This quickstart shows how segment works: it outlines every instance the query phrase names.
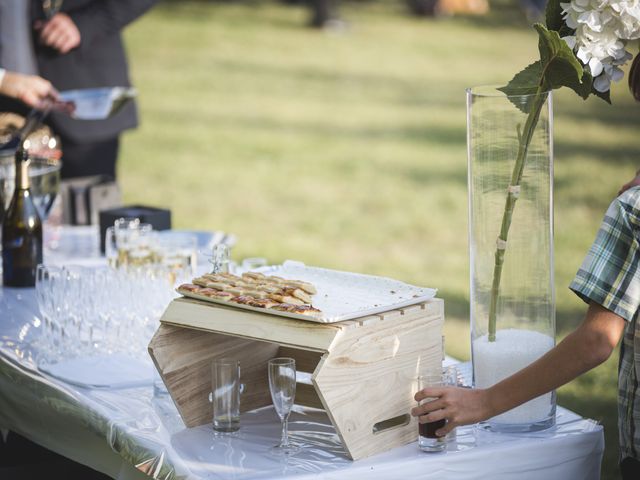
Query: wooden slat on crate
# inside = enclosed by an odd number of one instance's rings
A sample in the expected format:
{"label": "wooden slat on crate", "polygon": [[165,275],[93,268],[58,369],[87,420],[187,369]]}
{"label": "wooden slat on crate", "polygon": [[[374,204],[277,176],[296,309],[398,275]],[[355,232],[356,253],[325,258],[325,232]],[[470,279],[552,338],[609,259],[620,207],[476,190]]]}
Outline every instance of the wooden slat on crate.
{"label": "wooden slat on crate", "polygon": [[277,357],[288,357],[293,358],[296,362],[296,370],[309,373],[313,373],[315,371],[316,367],[324,353],[287,347],[281,347],[278,352]]}
{"label": "wooden slat on crate", "polygon": [[256,313],[189,299],[180,298],[173,301],[164,313],[161,322],[169,324],[209,331],[216,331],[234,335],[266,341],[276,341],[280,344],[295,347],[302,347],[319,351],[326,351],[337,334],[354,322],[343,322],[335,324],[325,324]]}
{"label": "wooden slat on crate", "polygon": [[296,391],[295,402],[297,404],[315,408],[323,409],[324,407],[321,400],[318,395],[313,385],[301,383],[297,383],[296,387]]}
{"label": "wooden slat on crate", "polygon": [[149,351],[159,372],[173,399],[186,426],[191,427],[211,422],[212,418],[212,407],[208,400],[212,384],[211,363],[216,358],[240,359],[241,382],[245,385],[241,400],[241,412],[247,411],[271,404],[268,382],[267,361],[277,355],[278,345],[210,332],[204,332],[167,325],[161,325],[151,341]]}
{"label": "wooden slat on crate", "polygon": [[404,444],[416,438],[417,422],[411,417],[406,424],[373,434],[373,425],[395,417],[407,414],[414,402],[415,380],[419,373],[441,363],[442,353],[441,330],[443,321],[441,300],[434,299],[430,308],[413,308],[400,315],[386,315],[387,320],[355,331],[347,331],[336,339],[330,350],[330,355],[324,358],[312,379],[329,415],[352,459],[363,458],[380,451],[385,444]]}

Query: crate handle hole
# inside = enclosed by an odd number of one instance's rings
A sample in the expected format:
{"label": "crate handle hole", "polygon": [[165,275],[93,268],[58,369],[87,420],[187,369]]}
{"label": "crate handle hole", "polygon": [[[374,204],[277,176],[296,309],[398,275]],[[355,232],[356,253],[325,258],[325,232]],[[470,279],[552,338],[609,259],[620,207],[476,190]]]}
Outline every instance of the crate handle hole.
{"label": "crate handle hole", "polygon": [[377,434],[391,429],[401,427],[409,424],[411,418],[409,414],[404,414],[395,417],[378,422],[373,425],[373,434]]}

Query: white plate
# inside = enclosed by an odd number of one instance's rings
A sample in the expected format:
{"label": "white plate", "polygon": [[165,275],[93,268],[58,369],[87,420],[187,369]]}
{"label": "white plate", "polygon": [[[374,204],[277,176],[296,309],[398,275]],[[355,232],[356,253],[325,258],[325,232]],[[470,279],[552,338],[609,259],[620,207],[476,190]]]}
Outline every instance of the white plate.
{"label": "white plate", "polygon": [[264,267],[256,270],[268,275],[275,275],[288,279],[302,280],[313,284],[318,292],[313,298],[313,306],[321,310],[323,314],[319,317],[313,317],[270,309],[259,308],[219,300],[195,294],[188,294],[187,296],[228,306],[257,311],[264,313],[323,323],[333,323],[383,312],[427,301],[435,297],[437,290],[432,288],[422,288],[384,277],[360,274],[307,266],[300,262],[286,261],[283,265]]}

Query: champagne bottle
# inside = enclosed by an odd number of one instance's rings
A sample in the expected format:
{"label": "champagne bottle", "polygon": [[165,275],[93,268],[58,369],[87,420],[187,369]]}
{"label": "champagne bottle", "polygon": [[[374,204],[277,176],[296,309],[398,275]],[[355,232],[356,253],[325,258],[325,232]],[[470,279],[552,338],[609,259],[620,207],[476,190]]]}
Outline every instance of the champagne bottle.
{"label": "champagne bottle", "polygon": [[42,263],[43,242],[42,225],[30,188],[29,167],[30,161],[28,151],[21,146],[16,150],[15,161],[15,188],[9,207],[5,214],[2,229],[3,286],[12,287],[33,287],[35,283],[35,276],[37,264]]}

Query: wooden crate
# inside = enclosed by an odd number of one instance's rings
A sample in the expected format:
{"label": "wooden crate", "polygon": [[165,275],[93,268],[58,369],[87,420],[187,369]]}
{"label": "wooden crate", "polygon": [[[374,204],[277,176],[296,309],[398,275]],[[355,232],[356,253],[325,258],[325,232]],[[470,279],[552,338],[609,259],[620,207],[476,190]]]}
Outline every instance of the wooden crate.
{"label": "wooden crate", "polygon": [[277,356],[295,357],[297,370],[311,374],[311,384],[297,383],[296,403],[325,409],[350,457],[356,460],[417,440],[417,421],[409,415],[416,387],[415,377],[426,370],[441,367],[442,355],[443,300],[435,299],[425,303],[344,322],[325,324],[292,319],[226,307],[187,298],[178,298],[169,305],[161,320],[161,325],[149,345],[149,352],[187,427],[211,423],[212,412],[208,397],[211,390],[211,361],[216,358],[239,358],[241,365],[241,380],[245,387],[241,400],[242,412],[271,404],[268,382],[267,361]]}

